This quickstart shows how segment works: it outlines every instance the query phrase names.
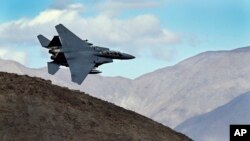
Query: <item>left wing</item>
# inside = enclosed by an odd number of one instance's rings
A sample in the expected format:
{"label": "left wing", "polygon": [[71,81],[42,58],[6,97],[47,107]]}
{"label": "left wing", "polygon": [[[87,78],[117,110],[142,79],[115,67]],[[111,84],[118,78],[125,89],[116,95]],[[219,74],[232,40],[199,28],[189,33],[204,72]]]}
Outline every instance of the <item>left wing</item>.
{"label": "left wing", "polygon": [[92,69],[94,68],[95,64],[92,60],[91,58],[92,58],[91,54],[88,54],[88,52],[78,52],[74,53],[67,53],[65,54],[67,59],[68,65],[69,63],[69,67],[71,74],[71,80],[74,82],[78,83],[80,85],[87,76]]}

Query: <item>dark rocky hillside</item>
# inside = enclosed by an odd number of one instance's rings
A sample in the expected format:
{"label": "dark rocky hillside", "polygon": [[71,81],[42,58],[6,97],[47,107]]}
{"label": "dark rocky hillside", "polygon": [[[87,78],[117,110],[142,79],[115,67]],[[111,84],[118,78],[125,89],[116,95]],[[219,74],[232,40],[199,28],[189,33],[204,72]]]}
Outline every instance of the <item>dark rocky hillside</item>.
{"label": "dark rocky hillside", "polygon": [[112,104],[98,99],[78,91],[73,91],[68,89],[53,85],[48,81],[38,78],[34,78],[27,76],[21,76],[14,74],[4,73],[0,73],[0,140],[3,141],[187,141],[191,140],[186,136],[145,117]]}

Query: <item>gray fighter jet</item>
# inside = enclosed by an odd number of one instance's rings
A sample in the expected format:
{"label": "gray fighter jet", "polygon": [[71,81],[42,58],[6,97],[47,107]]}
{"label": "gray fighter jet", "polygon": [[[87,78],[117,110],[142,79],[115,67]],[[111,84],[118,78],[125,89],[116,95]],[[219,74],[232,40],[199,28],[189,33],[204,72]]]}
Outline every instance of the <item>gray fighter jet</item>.
{"label": "gray fighter jet", "polygon": [[49,49],[49,53],[52,54],[51,58],[53,61],[47,63],[48,67],[48,73],[53,75],[59,70],[60,66],[64,66],[69,67],[71,73],[71,77],[72,81],[78,84],[81,84],[88,74],[94,74],[101,73],[101,71],[95,69],[102,64],[113,62],[113,59],[131,59],[135,58],[134,56],[116,51],[112,51],[107,48],[103,47],[95,46],[87,40],[82,40],[63,25],[60,24],[55,26],[59,36],[54,36],[51,41],[42,35],[38,35],[38,39],[43,47]]}

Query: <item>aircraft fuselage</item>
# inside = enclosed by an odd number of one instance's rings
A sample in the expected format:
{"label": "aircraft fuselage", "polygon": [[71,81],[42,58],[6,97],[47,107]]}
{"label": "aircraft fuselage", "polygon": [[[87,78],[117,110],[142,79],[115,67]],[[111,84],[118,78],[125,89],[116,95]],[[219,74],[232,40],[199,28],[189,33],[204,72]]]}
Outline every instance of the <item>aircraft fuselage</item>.
{"label": "aircraft fuselage", "polygon": [[[111,51],[105,48],[104,47],[101,51],[102,47],[98,47],[98,50],[96,49],[97,47],[93,47],[93,51],[92,51],[94,55],[92,56],[94,56],[96,61],[95,60],[96,66],[94,67],[97,67],[103,64],[113,62],[112,59],[117,59],[124,60],[131,59],[135,58],[135,57],[131,55],[126,53],[122,53],[117,51]],[[67,59],[65,57],[64,53],[59,51],[61,50],[59,49],[50,49],[49,52],[50,53],[52,54],[51,59],[55,61],[53,62],[56,63],[60,65],[68,67]],[[92,74],[100,73],[100,71],[93,71]]]}

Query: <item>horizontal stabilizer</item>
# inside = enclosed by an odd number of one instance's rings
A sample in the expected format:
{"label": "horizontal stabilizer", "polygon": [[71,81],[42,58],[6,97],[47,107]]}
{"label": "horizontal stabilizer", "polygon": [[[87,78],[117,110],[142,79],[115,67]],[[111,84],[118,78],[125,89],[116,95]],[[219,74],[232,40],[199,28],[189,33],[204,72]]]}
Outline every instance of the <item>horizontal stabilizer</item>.
{"label": "horizontal stabilizer", "polygon": [[52,62],[48,62],[47,64],[48,68],[48,73],[54,75],[59,69],[60,67],[61,66]]}

